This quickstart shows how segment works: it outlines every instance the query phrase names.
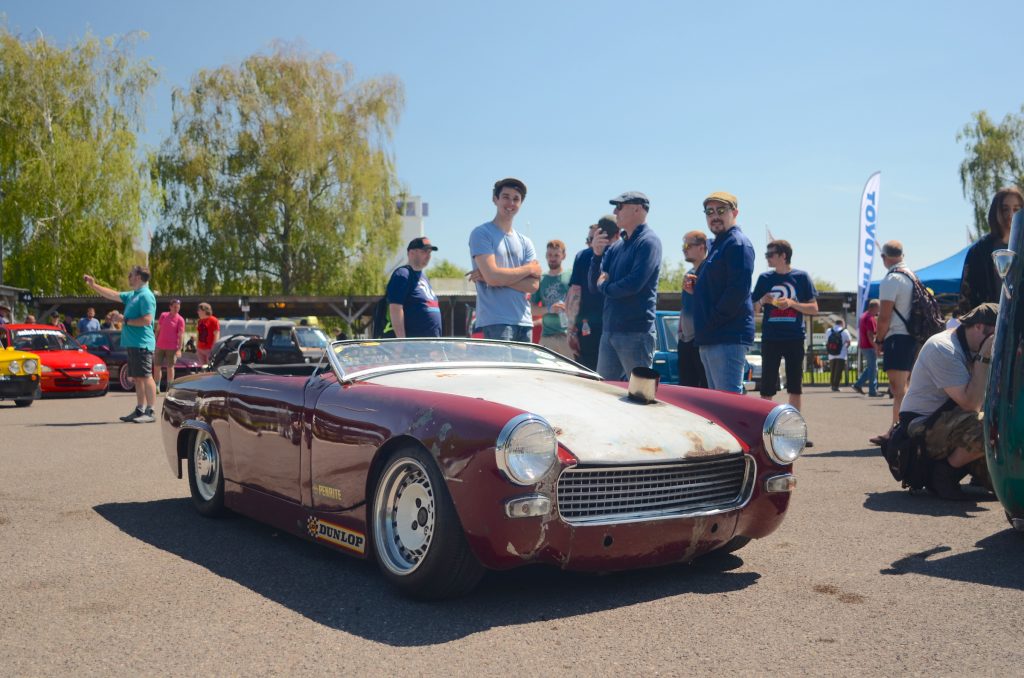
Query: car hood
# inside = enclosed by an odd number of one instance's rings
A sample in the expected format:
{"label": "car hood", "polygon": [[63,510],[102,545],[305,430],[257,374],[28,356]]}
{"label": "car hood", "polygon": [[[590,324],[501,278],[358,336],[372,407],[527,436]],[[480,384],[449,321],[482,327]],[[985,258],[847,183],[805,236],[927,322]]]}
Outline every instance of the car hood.
{"label": "car hood", "polygon": [[56,350],[54,351],[40,351],[39,354],[42,365],[52,368],[62,368],[66,369],[75,368],[91,368],[95,365],[105,363],[102,359],[83,350]]}
{"label": "car hood", "polygon": [[563,373],[527,369],[461,369],[401,372],[376,376],[368,381],[382,385],[444,393],[471,398],[481,398],[543,416],[555,429],[560,443],[572,452],[583,464],[614,464],[651,463],[743,452],[740,443],[729,431],[705,417],[667,403],[660,402],[644,405],[630,401],[621,386]]}

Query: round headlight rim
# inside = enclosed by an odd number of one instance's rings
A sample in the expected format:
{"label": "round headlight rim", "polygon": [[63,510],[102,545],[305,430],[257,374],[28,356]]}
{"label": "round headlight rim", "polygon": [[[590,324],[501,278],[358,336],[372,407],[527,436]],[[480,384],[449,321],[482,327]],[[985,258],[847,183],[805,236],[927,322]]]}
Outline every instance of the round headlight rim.
{"label": "round headlight rim", "polygon": [[9,362],[8,367],[8,371],[12,374],[17,374],[20,370],[20,366],[19,361],[15,359]]}
{"label": "round headlight rim", "polygon": [[[788,466],[792,465],[801,455],[803,450],[806,446],[806,421],[798,409],[788,404],[781,404],[772,409],[766,418],[763,429],[763,441],[766,452],[772,460],[779,465]],[[772,436],[773,430],[780,417],[786,413],[791,413],[797,416],[803,421],[805,433],[805,444],[797,454],[790,460],[783,459],[776,451],[773,444]]]}
{"label": "round headlight rim", "polygon": [[549,465],[539,477],[543,477],[556,465],[558,444],[554,429],[544,417],[531,413],[522,413],[509,420],[503,427],[496,440],[496,462],[502,472],[509,481],[522,486],[532,486],[537,484],[538,480],[521,478],[515,474],[508,459],[508,444],[517,430],[526,424],[535,423],[541,424],[550,430],[555,442],[551,454]]}
{"label": "round headlight rim", "polygon": [[37,360],[31,359],[26,359],[22,364],[22,368],[26,374],[32,375],[36,373],[39,368],[39,364]]}

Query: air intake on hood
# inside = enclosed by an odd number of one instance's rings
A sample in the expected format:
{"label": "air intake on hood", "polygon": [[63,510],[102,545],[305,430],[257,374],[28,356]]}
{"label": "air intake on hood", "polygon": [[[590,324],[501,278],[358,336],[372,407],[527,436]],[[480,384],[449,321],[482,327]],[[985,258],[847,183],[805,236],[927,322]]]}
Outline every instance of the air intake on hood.
{"label": "air intake on hood", "polygon": [[660,377],[659,373],[651,368],[643,367],[636,367],[631,372],[628,385],[628,395],[629,399],[642,404],[648,404],[655,402],[657,389]]}

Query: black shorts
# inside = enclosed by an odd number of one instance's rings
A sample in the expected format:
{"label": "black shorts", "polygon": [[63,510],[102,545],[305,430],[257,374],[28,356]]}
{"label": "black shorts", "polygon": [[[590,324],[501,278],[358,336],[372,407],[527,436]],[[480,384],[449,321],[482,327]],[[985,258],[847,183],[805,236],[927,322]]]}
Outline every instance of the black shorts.
{"label": "black shorts", "polygon": [[917,353],[917,343],[911,336],[902,334],[886,337],[883,344],[883,350],[884,370],[911,371]]}
{"label": "black shorts", "polygon": [[762,340],[762,376],[760,390],[761,396],[773,396],[778,392],[780,363],[783,357],[786,362],[786,391],[791,394],[802,394],[803,367],[805,351],[803,338],[797,339],[776,341]]}
{"label": "black shorts", "polygon": [[129,347],[126,348],[128,359],[127,363],[128,375],[134,378],[140,378],[152,375],[153,365],[153,352],[147,349],[141,348]]}

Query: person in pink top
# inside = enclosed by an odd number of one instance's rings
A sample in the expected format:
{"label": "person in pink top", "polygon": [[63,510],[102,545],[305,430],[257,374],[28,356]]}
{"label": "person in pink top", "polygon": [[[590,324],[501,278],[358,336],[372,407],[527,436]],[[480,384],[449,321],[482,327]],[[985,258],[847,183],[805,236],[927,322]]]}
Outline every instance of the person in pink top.
{"label": "person in pink top", "polygon": [[868,395],[872,397],[879,397],[878,391],[876,342],[877,320],[880,310],[880,303],[878,299],[871,299],[865,312],[859,318],[859,333],[858,346],[865,360],[865,367],[851,390],[864,395],[863,386],[867,386],[869,390]]}
{"label": "person in pink top", "polygon": [[185,340],[185,325],[184,318],[179,314],[181,303],[179,299],[171,300],[169,311],[161,314],[156,322],[156,346],[153,362],[153,376],[158,388],[161,380],[161,368],[165,367],[167,371],[167,385],[171,384],[175,377],[174,367],[176,359],[181,355]]}

